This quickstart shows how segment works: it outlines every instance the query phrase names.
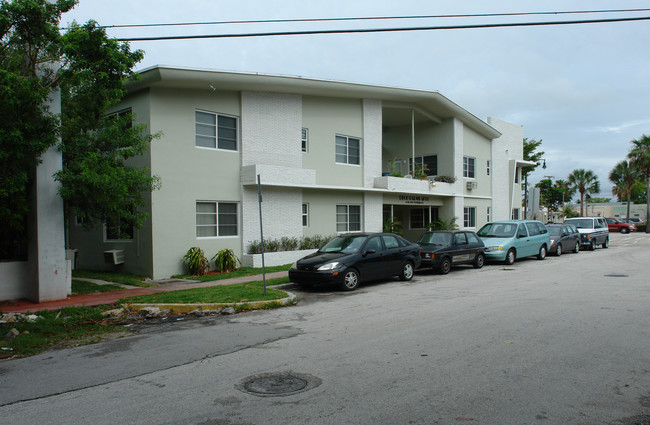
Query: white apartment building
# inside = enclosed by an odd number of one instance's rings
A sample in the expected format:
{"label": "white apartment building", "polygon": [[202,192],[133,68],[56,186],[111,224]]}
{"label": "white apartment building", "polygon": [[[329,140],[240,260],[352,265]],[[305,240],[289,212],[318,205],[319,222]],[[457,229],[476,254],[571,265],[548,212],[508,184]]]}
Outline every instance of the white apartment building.
{"label": "white apartment building", "polygon": [[[149,219],[142,228],[134,230],[130,239],[121,240],[110,227],[87,232],[70,220],[70,247],[78,250],[76,268],[119,269],[160,279],[184,272],[182,257],[191,246],[200,246],[209,258],[221,249],[230,248],[241,258],[250,243],[259,239],[257,175],[262,182],[264,238],[295,237],[366,231],[381,232],[384,220],[393,217],[402,223],[404,237],[415,241],[430,220],[456,218],[460,228],[477,229],[489,220],[519,218],[521,206],[520,168],[532,164],[523,160],[523,127],[492,118],[486,123],[437,92],[290,77],[156,66],[142,71],[140,80],[128,84],[129,94],[114,112],[132,109],[137,120],[147,124],[151,132],[163,134],[137,162],[162,179],[162,188],[150,194]],[[425,179],[411,176],[414,164],[428,166]],[[434,176],[456,177],[454,183],[436,182]],[[118,258],[119,267],[107,262],[105,258]],[[407,177],[394,177],[389,174],[401,173]]]}

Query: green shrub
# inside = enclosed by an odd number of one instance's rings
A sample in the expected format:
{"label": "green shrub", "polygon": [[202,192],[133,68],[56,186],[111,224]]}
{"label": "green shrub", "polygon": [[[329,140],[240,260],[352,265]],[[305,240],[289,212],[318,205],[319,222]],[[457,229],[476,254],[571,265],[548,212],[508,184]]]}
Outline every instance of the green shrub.
{"label": "green shrub", "polygon": [[456,177],[451,176],[439,175],[437,176],[435,176],[433,180],[437,182],[454,183],[457,181]]}
{"label": "green shrub", "polygon": [[427,224],[427,228],[429,231],[438,230],[457,230],[458,226],[456,223],[456,217],[452,217],[448,222],[442,219],[435,220]]}
{"label": "green shrub", "polygon": [[191,247],[184,256],[183,259],[187,265],[190,274],[194,275],[199,276],[205,275],[209,270],[209,262],[205,255],[204,251],[198,247]]}
{"label": "green shrub", "polygon": [[223,249],[218,252],[212,259],[214,262],[217,269],[222,272],[228,272],[235,271],[239,265],[241,265],[240,261],[234,253],[232,249]]}
{"label": "green shrub", "polygon": [[[292,237],[283,237],[279,239],[264,239],[264,251],[269,252],[292,251],[299,250],[318,249],[324,245],[334,237],[330,236],[314,235],[316,236],[304,236],[300,238]],[[261,254],[261,245],[260,241],[256,240],[249,243],[247,250],[247,254]]]}
{"label": "green shrub", "polygon": [[637,231],[640,232],[646,232],[647,224],[643,224],[639,225],[636,225]]}

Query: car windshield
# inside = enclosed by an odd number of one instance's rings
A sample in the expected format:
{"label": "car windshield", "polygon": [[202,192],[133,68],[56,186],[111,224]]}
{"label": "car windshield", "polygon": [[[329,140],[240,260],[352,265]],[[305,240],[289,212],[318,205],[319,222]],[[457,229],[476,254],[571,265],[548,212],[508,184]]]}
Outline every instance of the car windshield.
{"label": "car windshield", "polygon": [[447,246],[451,244],[451,233],[424,233],[420,238],[417,243],[420,244],[425,244],[443,246]]}
{"label": "car windshield", "polygon": [[549,231],[550,235],[555,236],[559,236],[561,233],[562,228],[558,226],[547,226],[547,227]]}
{"label": "car windshield", "polygon": [[579,229],[590,229],[594,227],[594,224],[592,219],[573,219],[569,222],[574,225]]}
{"label": "car windshield", "polygon": [[319,252],[331,252],[354,253],[358,251],[368,237],[364,235],[360,235],[356,236],[339,236],[333,239],[320,249]]}
{"label": "car windshield", "polygon": [[511,223],[488,223],[481,228],[477,233],[479,236],[484,237],[505,238],[509,238],[514,236],[517,228],[517,224]]}

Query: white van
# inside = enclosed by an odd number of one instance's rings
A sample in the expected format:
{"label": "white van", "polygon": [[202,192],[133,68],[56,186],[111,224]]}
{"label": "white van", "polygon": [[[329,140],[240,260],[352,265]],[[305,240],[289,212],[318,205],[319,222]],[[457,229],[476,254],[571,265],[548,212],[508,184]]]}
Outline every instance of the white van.
{"label": "white van", "polygon": [[604,248],[608,248],[609,244],[609,232],[606,220],[602,217],[577,217],[565,219],[565,223],[571,224],[576,226],[580,234],[580,245],[586,247],[593,251],[597,245],[601,245]]}

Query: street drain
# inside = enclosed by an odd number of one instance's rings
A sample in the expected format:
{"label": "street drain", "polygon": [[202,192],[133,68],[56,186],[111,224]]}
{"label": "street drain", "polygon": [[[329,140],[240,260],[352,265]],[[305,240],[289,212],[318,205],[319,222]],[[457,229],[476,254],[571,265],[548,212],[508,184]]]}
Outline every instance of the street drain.
{"label": "street drain", "polygon": [[607,274],[603,276],[608,277],[620,277],[622,278],[629,277],[628,275],[622,274]]}
{"label": "street drain", "polygon": [[322,381],[315,377],[310,375],[291,372],[279,372],[275,373],[268,373],[251,376],[245,379],[235,387],[241,391],[246,392],[257,396],[266,397],[288,396],[309,390],[320,385]]}

